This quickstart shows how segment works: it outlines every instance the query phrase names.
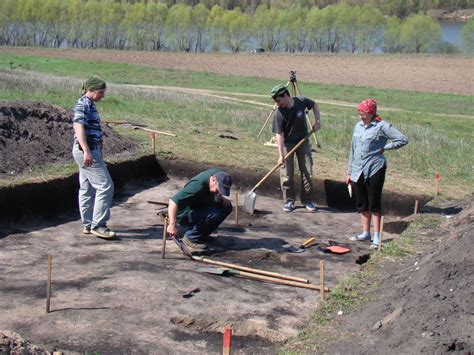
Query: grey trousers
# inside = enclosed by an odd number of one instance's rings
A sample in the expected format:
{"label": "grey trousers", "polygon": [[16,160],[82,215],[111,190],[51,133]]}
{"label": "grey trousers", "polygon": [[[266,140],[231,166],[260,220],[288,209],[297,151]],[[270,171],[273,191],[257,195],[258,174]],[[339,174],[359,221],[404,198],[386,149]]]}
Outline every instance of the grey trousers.
{"label": "grey trousers", "polygon": [[100,149],[95,149],[91,151],[93,158],[93,164],[88,167],[84,166],[83,156],[83,152],[78,149],[77,144],[74,144],[73,153],[74,158],[79,168],[79,178],[80,186],[78,195],[79,207],[83,225],[91,228],[100,227],[105,227],[110,217],[110,208],[112,203],[114,191],[114,186],[113,182],[102,157],[102,153]]}
{"label": "grey trousers", "polygon": [[[303,145],[298,148],[294,154],[286,160],[284,165],[280,169],[280,178],[281,188],[283,195],[283,199],[285,202],[290,201],[295,201],[294,175],[295,171],[295,166],[294,161],[295,155],[298,162],[298,167],[300,172],[301,186],[301,191],[300,196],[303,203],[311,202],[313,189],[312,178],[312,171],[313,163],[311,151],[311,145],[309,141],[306,141]],[[285,144],[284,151],[285,155],[298,143],[292,144]]]}

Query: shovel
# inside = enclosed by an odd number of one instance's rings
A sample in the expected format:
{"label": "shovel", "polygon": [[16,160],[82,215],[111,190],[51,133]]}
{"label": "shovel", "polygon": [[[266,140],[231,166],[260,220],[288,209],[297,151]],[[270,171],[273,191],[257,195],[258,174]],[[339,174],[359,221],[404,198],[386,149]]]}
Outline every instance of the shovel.
{"label": "shovel", "polygon": [[[286,285],[303,288],[311,289],[316,290],[320,290],[320,286],[285,280],[275,278],[251,273],[232,269],[226,268],[219,268],[206,267],[202,268],[198,268],[197,271],[207,273],[226,276],[235,276],[265,282],[269,282]],[[325,291],[329,291],[329,289],[325,288]]]}
{"label": "shovel", "polygon": [[[279,163],[272,168],[252,189],[245,194],[243,208],[247,213],[252,214],[254,213],[255,206],[256,200],[256,195],[255,190],[275,172],[282,164]],[[313,131],[311,131],[299,142],[284,156],[283,161],[286,161],[313,133]]]}

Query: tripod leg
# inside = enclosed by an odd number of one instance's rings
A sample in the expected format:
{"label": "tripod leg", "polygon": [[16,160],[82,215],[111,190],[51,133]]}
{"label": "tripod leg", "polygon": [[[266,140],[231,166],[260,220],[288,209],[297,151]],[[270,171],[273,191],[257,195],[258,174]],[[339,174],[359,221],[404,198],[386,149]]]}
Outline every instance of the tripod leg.
{"label": "tripod leg", "polygon": [[298,86],[297,87],[297,83],[295,82],[293,83],[294,87],[295,95],[293,96],[299,95],[297,96],[302,96]]}
{"label": "tripod leg", "polygon": [[[318,148],[321,148],[321,146],[319,142],[315,133],[314,131],[312,134],[312,135],[314,139],[315,143]],[[309,127],[313,127],[312,126],[311,122],[307,114],[305,114]]]}
{"label": "tripod leg", "polygon": [[264,129],[273,113],[275,110],[277,106],[276,104],[275,104],[272,109],[270,113],[266,119],[260,131],[257,136],[257,138],[259,138]]}

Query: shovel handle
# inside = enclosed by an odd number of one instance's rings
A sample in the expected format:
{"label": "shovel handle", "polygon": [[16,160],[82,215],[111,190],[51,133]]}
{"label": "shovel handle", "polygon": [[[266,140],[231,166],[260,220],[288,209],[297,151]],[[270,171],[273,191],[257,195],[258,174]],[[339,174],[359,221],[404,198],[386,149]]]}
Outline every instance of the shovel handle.
{"label": "shovel handle", "polygon": [[[314,131],[310,131],[307,135],[296,144],[283,158],[283,161],[285,161],[303,144],[310,136],[313,132]],[[273,174],[282,164],[276,164],[260,181],[256,184],[250,192],[254,192],[261,184],[267,180],[269,176]]]}

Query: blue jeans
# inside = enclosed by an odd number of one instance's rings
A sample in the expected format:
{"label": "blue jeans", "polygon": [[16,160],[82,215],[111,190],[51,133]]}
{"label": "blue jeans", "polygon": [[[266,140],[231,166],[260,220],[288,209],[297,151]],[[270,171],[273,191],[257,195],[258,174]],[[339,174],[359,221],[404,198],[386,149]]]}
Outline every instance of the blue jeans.
{"label": "blue jeans", "polygon": [[217,206],[196,210],[186,216],[184,221],[180,221],[182,225],[191,227],[185,233],[186,237],[193,242],[198,242],[202,238],[210,235],[225,219],[232,211],[232,204],[229,203],[227,206]]}
{"label": "blue jeans", "polygon": [[114,186],[113,182],[102,157],[102,153],[100,149],[95,149],[91,151],[93,158],[92,166],[84,167],[83,152],[78,149],[77,144],[74,144],[73,153],[74,158],[79,168],[79,178],[80,186],[78,196],[80,213],[83,225],[91,228],[100,227],[105,227],[110,217],[110,208],[112,203],[114,191]]}

